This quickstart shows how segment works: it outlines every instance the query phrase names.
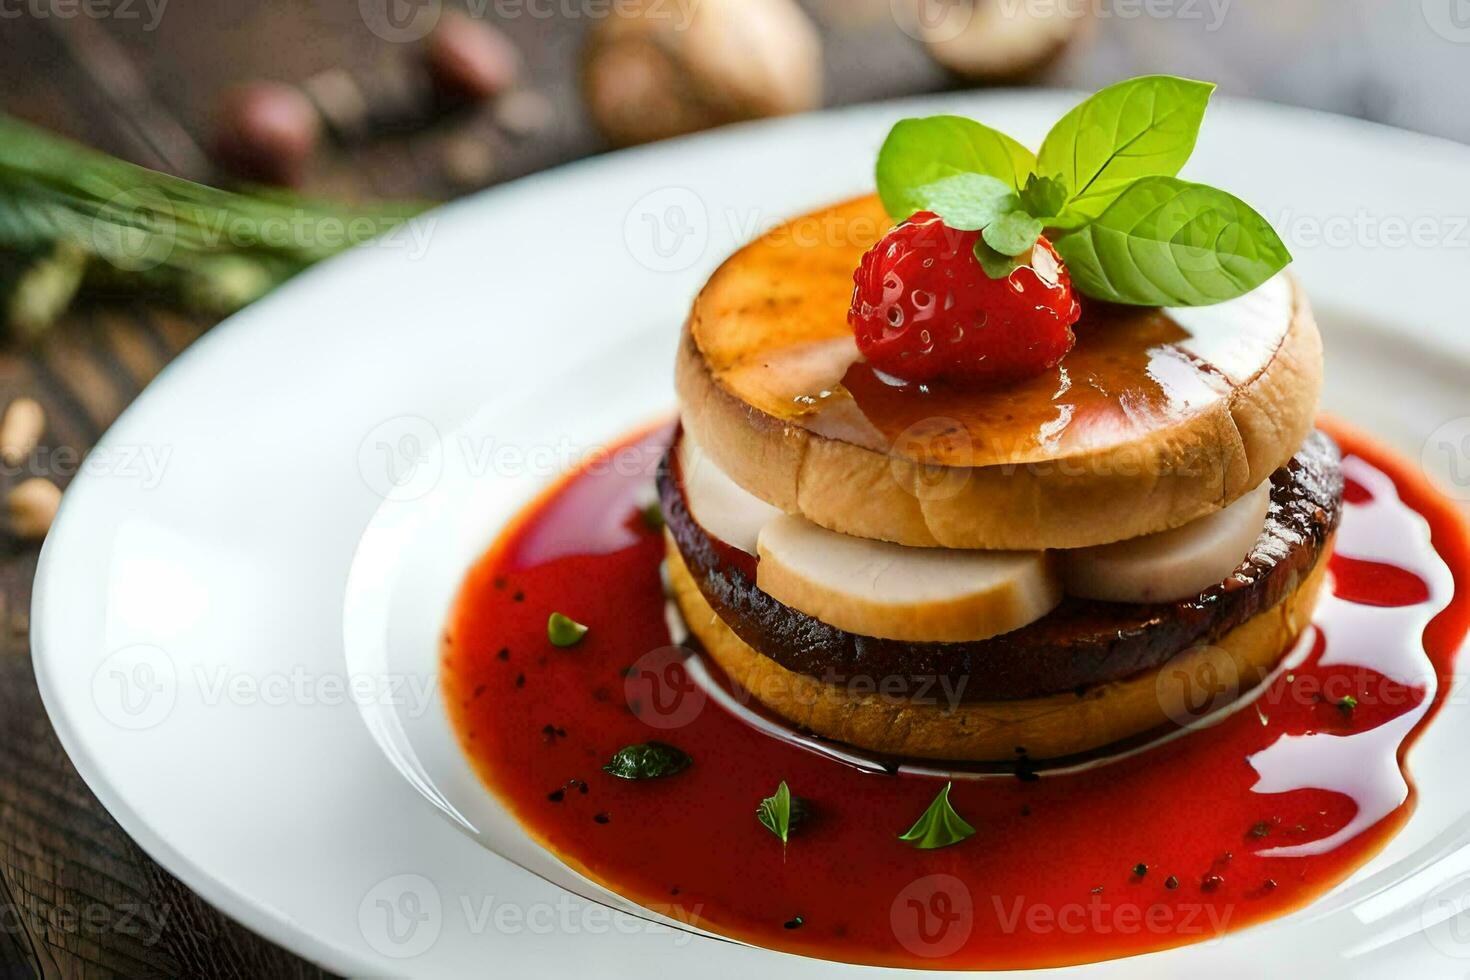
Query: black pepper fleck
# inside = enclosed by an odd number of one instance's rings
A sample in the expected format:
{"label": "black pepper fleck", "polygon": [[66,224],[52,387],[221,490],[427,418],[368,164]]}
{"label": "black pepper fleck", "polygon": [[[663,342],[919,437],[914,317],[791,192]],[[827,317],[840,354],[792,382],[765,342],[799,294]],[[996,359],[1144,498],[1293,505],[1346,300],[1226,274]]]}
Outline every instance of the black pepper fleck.
{"label": "black pepper fleck", "polygon": [[1165,881],[1165,887],[1170,890],[1177,889],[1179,883],[1177,877],[1171,874]]}
{"label": "black pepper fleck", "polygon": [[605,812],[600,812],[594,815],[594,821],[599,824],[607,825],[610,821],[610,815]]}
{"label": "black pepper fleck", "polygon": [[784,927],[789,930],[800,928],[804,924],[804,920],[802,916],[799,915],[784,923]]}

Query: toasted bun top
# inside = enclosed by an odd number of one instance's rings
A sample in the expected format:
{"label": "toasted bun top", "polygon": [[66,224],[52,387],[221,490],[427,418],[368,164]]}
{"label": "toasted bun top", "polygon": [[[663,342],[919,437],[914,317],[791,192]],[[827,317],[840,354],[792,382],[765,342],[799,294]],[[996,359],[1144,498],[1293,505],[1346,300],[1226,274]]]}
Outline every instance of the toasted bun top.
{"label": "toasted bun top", "polygon": [[1059,460],[1127,445],[1182,426],[1226,401],[1267,368],[1293,323],[1294,301],[1292,282],[1282,275],[1242,298],[1213,307],[1182,310],[1132,309],[1085,301],[1074,350],[1055,369],[1021,383],[986,390],[892,385],[861,361],[847,319],[858,260],[892,226],[876,197],[865,197],[787,223],[738,252],[718,270],[695,301],[688,327],[717,384],[753,408],[821,435],[926,464],[977,466]]}
{"label": "toasted bun top", "polygon": [[722,469],[753,494],[833,530],[911,545],[1015,549],[1087,546],[1172,528],[1225,506],[1287,462],[1312,428],[1321,382],[1321,342],[1304,296],[1291,278],[1282,274],[1244,297],[1211,307],[1180,310],[1124,308],[1086,300],[1075,349],[1054,369],[1021,383],[983,390],[895,384],[861,361],[846,319],[859,259],[892,226],[876,197],[864,197],[790,221],[737,252],[716,272],[694,303],[679,357],[678,380],[685,422]]}

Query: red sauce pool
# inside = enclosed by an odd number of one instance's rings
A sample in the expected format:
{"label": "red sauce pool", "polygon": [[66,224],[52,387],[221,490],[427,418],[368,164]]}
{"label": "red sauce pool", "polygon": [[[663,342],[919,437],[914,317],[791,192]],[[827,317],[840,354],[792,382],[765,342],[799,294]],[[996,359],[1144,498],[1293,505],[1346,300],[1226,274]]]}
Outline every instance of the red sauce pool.
{"label": "red sauce pool", "polygon": [[[1409,818],[1415,795],[1364,831],[1326,854],[1268,857],[1259,851],[1321,839],[1349,824],[1359,806],[1349,795],[1320,788],[1258,794],[1250,758],[1286,735],[1363,732],[1419,707],[1427,693],[1360,666],[1322,664],[1323,634],[1303,664],[1275,680],[1255,704],[1220,723],[1111,764],[1065,775],[955,782],[950,801],[978,833],[958,845],[924,852],[898,840],[944,785],[941,779],[868,773],[763,734],[711,702],[649,706],[650,688],[633,665],[669,644],[659,572],[664,543],[636,511],[668,434],[664,429],[632,438],[623,450],[571,475],[527,511],[468,575],[445,633],[443,688],[461,741],[482,777],[536,838],[574,868],[635,901],[711,931],[772,949],[864,964],[955,969],[1044,967],[1093,961],[1202,941],[1299,908],[1337,884],[1381,849]],[[1434,548],[1454,573],[1454,597],[1424,631],[1423,646],[1440,681],[1436,701],[1450,688],[1454,657],[1470,627],[1470,535],[1461,516],[1425,483],[1414,466],[1340,423],[1325,423],[1343,447],[1393,479],[1403,503],[1429,521]],[[1339,557],[1331,565],[1338,598],[1387,608],[1425,602],[1429,588],[1412,570]],[[654,740],[676,744],[695,761],[674,777],[628,783],[600,770],[617,748]],[[815,810],[785,847],[755,819],[756,805],[783,780]],[[547,616],[556,610],[592,627],[580,645],[560,650],[546,640]],[[1368,504],[1372,495],[1355,483],[1348,507]]]}

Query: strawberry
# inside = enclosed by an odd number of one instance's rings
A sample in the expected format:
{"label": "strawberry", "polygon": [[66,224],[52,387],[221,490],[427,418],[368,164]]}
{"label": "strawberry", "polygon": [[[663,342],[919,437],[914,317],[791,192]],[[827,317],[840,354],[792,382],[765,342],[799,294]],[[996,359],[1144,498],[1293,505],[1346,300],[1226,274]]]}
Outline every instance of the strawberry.
{"label": "strawberry", "polygon": [[1041,237],[1025,260],[1003,278],[991,279],[973,252],[980,232],[952,230],[931,212],[919,212],[893,229],[864,256],[854,276],[855,288],[848,318],[861,352],[876,369],[910,382],[944,381],[959,384],[1001,384],[1037,375],[1055,366],[1076,342],[1072,329],[1081,312],[1066,269],[1050,242]]}

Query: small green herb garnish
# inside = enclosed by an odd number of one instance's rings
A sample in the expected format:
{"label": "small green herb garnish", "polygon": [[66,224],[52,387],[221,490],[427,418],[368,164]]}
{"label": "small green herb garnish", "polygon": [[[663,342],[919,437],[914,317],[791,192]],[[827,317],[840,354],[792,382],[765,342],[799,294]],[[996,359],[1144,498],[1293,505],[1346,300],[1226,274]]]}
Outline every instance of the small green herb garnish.
{"label": "small green herb garnish", "polygon": [[1337,702],[1337,707],[1344,716],[1351,717],[1355,708],[1358,706],[1358,701],[1354,696],[1348,695]]}
{"label": "small green herb garnish", "polygon": [[1169,76],[1146,76],[1106,87],[1071,110],[1053,127],[1036,154],[1005,135],[967,118],[946,116],[902,120],[893,128],[878,157],[877,179],[880,196],[892,219],[902,222],[918,211],[931,211],[956,230],[982,232],[974,253],[988,276],[1005,277],[1027,258],[1044,232],[1068,266],[1075,287],[1092,298],[1131,305],[1204,306],[1248,293],[1285,267],[1292,257],[1267,221],[1247,205],[1224,191],[1175,177],[1192,152],[1213,84]]}
{"label": "small green herb garnish", "polygon": [[1134,875],[1141,878],[1147,875],[1148,867],[1145,863],[1140,862],[1134,866],[1133,871]]}
{"label": "small green herb garnish", "polygon": [[807,806],[804,800],[791,794],[787,783],[783,780],[779,785],[775,794],[762,800],[756,812],[758,821],[775,835],[780,838],[783,844],[788,842],[791,829],[803,822],[807,814]]}
{"label": "small green herb garnish", "polygon": [[602,767],[604,771],[618,778],[630,780],[640,780],[671,776],[683,771],[691,765],[692,761],[688,755],[676,747],[660,742],[651,742],[642,744],[626,746],[618,751],[607,764]]}
{"label": "small green herb garnish", "polygon": [[548,617],[547,628],[547,635],[550,642],[557,647],[570,647],[581,641],[588,631],[589,627],[579,623],[559,612],[554,612]]}
{"label": "small green herb garnish", "polygon": [[948,800],[953,782],[948,782],[911,828],[899,836],[900,840],[909,842],[919,849],[936,849],[959,843],[973,835],[976,829],[958,815]]}
{"label": "small green herb garnish", "polygon": [[662,531],[666,525],[660,503],[656,501],[641,509],[640,514],[643,524],[651,531]]}

